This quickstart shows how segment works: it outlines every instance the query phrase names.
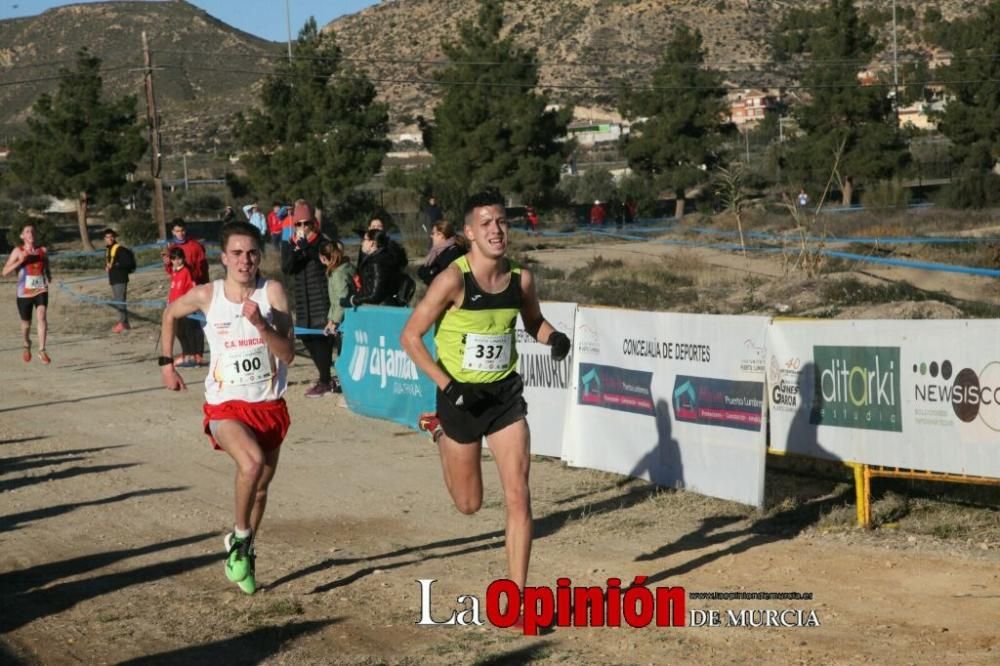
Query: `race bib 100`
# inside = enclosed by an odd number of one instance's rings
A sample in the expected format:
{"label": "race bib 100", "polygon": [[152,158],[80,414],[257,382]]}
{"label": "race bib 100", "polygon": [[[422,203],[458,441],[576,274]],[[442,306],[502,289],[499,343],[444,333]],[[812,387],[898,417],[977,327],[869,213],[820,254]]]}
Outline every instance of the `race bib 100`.
{"label": "race bib 100", "polygon": [[230,385],[246,385],[270,381],[272,374],[269,352],[265,345],[260,345],[252,348],[226,351],[220,363],[220,368],[223,381]]}

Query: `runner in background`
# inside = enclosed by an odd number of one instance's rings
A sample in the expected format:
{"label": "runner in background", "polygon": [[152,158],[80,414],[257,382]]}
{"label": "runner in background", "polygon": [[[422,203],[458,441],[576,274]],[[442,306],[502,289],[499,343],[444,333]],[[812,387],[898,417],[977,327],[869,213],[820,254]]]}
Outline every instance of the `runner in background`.
{"label": "runner in background", "polygon": [[36,242],[40,241],[37,227],[32,221],[22,225],[20,234],[21,244],[12,251],[5,264],[1,275],[5,277],[17,271],[16,303],[19,316],[23,343],[22,360],[30,363],[31,357],[30,328],[33,308],[37,314],[37,331],[39,342],[38,358],[44,364],[49,364],[51,360],[46,350],[47,326],[48,285],[51,281],[51,275],[48,254],[45,247],[36,246]]}
{"label": "runner in background", "polygon": [[[400,342],[414,363],[437,385],[437,419],[444,433],[437,440],[446,486],[457,509],[466,515],[478,511],[482,503],[481,445],[483,437],[494,455],[504,495],[506,514],[506,552],[509,578],[523,589],[526,583],[532,540],[532,518],[529,487],[530,435],[526,420],[527,406],[523,398],[523,382],[518,374],[515,327],[519,312],[529,335],[552,347],[552,357],[561,361],[570,351],[569,337],[557,331],[542,317],[532,274],[506,257],[509,228],[502,196],[494,190],[471,196],[464,209],[464,233],[471,250],[437,276],[407,322]],[[440,360],[435,361],[421,338],[434,325],[436,329],[435,340]]]}
{"label": "runner in background", "polygon": [[280,448],[291,421],[283,397],[287,384],[287,367],[294,358],[293,331],[286,295],[280,282],[259,277],[262,239],[257,229],[245,222],[226,224],[221,235],[222,262],[226,270],[226,278],[193,288],[168,306],[162,317],[160,366],[164,385],[171,390],[186,390],[186,385],[174,366],[172,355],[177,320],[200,310],[206,315],[205,330],[211,352],[211,366],[205,381],[204,429],[214,447],[225,451],[236,462],[235,503],[234,531],[225,536],[227,578],[248,595],[256,591],[254,541],[268,500],[268,487],[275,474]]}

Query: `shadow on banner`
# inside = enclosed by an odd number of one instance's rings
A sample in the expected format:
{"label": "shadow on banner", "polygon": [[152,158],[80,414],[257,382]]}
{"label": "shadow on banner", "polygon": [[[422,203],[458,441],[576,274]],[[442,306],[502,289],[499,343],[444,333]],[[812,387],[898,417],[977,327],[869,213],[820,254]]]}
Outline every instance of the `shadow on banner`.
{"label": "shadow on banner", "polygon": [[[400,334],[411,313],[411,308],[375,306],[363,306],[355,310],[348,310],[341,328],[343,339],[341,352],[336,362],[336,368],[348,407],[355,413],[393,421],[416,429],[419,413],[435,410],[435,385],[417,369],[399,343]],[[433,330],[424,335],[424,341],[433,356],[436,352],[433,340]]]}

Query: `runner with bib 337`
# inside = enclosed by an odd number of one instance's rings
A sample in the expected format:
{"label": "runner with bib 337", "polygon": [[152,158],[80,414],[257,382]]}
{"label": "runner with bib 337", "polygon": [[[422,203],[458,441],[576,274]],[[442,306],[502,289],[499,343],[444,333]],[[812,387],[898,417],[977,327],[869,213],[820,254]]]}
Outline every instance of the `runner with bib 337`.
{"label": "runner with bib 337", "polygon": [[[532,540],[532,520],[529,485],[530,439],[521,377],[517,374],[516,321],[520,313],[527,332],[552,348],[553,359],[563,360],[571,349],[568,337],[555,329],[542,317],[532,274],[506,257],[509,228],[502,196],[494,190],[471,196],[464,209],[464,234],[470,242],[470,253],[456,260],[434,279],[403,330],[400,342],[418,368],[437,385],[437,418],[444,433],[437,439],[446,485],[457,509],[466,515],[478,511],[482,502],[481,444],[484,437],[495,459],[503,490],[506,512],[506,552],[509,578],[523,589],[526,583]],[[439,358],[435,360],[421,339],[432,326],[436,327],[435,340]]]}

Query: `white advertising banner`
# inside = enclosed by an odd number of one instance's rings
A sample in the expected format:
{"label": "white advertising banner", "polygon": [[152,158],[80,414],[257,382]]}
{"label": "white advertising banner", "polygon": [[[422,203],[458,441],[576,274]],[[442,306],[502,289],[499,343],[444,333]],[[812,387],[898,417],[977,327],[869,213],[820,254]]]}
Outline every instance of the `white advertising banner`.
{"label": "white advertising banner", "polygon": [[817,321],[775,320],[769,328],[767,343],[771,444],[774,449],[830,459],[937,472],[1000,477],[1000,341],[995,320]]}
{"label": "white advertising banner", "polygon": [[[528,406],[528,422],[531,432],[531,454],[560,457],[563,438],[563,427],[570,396],[570,382],[572,353],[563,362],[552,361],[550,347],[537,342],[525,332],[522,320],[519,315],[517,325],[518,371],[524,382],[524,396]],[[573,339],[576,303],[545,302],[541,304],[542,314],[554,328]]]}
{"label": "white advertising banner", "polygon": [[766,451],[764,398],[766,317],[671,314],[580,307],[577,311],[572,384],[573,396],[564,439],[563,456],[571,465],[630,475],[664,485],[758,506],[762,505]]}

